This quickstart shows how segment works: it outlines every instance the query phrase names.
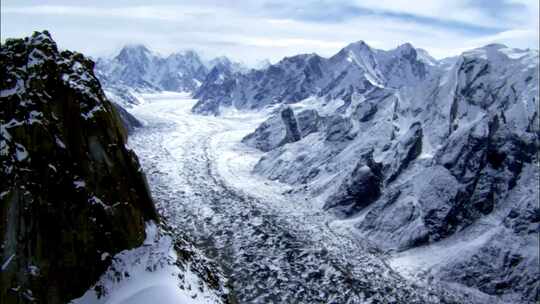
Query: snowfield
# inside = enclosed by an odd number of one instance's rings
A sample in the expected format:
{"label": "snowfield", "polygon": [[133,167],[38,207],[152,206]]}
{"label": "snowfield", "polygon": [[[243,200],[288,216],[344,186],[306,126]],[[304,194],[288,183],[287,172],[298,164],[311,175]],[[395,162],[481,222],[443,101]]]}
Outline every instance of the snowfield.
{"label": "snowfield", "polygon": [[[269,111],[249,112],[230,111],[218,117],[194,115],[190,110],[196,102],[185,93],[144,94],[142,103],[129,111],[145,124],[130,137],[129,145],[137,154],[147,177],[159,212],[179,234],[186,235],[207,255],[219,262],[231,280],[233,289],[240,303],[369,303],[392,300],[401,303],[474,303],[472,296],[466,301],[450,295],[436,285],[424,286],[417,282],[406,279],[385,262],[386,256],[356,234],[352,226],[317,207],[298,191],[292,191],[290,186],[252,174],[252,169],[263,153],[240,143],[241,139],[267,118]],[[162,294],[162,287],[147,286],[137,291],[145,295],[155,292]],[[123,303],[115,301],[106,303]]]}
{"label": "snowfield", "polygon": [[[205,292],[199,289],[202,283],[195,273],[181,269],[176,265],[177,255],[174,249],[171,236],[163,235],[155,223],[149,221],[146,228],[146,239],[142,246],[131,250],[126,250],[116,255],[113,260],[113,264],[96,285],[99,288],[93,288],[86,292],[82,297],[71,302],[73,304],[145,304],[149,303],[172,304],[210,304],[221,303],[220,299],[210,292]],[[103,254],[101,258],[107,258],[107,254]]]}

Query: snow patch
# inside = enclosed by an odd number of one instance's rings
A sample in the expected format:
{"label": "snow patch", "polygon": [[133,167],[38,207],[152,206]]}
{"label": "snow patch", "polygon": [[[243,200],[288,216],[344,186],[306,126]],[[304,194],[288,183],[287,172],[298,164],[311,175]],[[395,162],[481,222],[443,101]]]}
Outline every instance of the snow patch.
{"label": "snow patch", "polygon": [[16,147],[16,150],[15,157],[17,161],[21,162],[28,158],[29,154],[24,146],[18,143],[15,143]]}
{"label": "snow patch", "polygon": [[79,180],[77,180],[73,182],[74,185],[76,189],[83,188],[87,185],[86,184],[85,181]]}
{"label": "snow patch", "polygon": [[[214,294],[200,287],[202,283],[196,274],[190,271],[188,266],[185,270],[180,269],[176,264],[177,257],[171,236],[161,234],[157,225],[153,222],[148,222],[146,226],[146,237],[143,246],[129,250],[125,250],[115,255],[112,259],[112,264],[96,285],[105,291],[103,295],[99,295],[95,288],[91,288],[81,297],[70,302],[72,304],[145,304],[149,303],[170,304],[210,304],[221,303],[220,299]],[[101,255],[102,260],[108,258],[108,252]],[[184,286],[183,290],[180,285]]]}
{"label": "snow patch", "polygon": [[6,270],[9,265],[15,256],[15,254],[13,254],[9,256],[6,261],[2,264],[1,268],[1,272],[2,271]]}

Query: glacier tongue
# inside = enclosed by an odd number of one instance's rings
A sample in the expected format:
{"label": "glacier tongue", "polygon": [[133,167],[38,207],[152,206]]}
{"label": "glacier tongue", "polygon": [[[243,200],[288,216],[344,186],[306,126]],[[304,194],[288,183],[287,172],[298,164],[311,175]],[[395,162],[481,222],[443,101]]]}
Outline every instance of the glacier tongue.
{"label": "glacier tongue", "polygon": [[160,213],[173,225],[173,229],[183,229],[206,253],[219,260],[232,281],[232,287],[241,303],[367,303],[391,301],[402,303],[473,303],[474,297],[469,301],[447,293],[436,286],[423,286],[410,282],[388,267],[382,254],[352,230],[333,228],[335,218],[317,208],[303,196],[290,191],[293,187],[253,175],[251,169],[261,156],[261,152],[240,143],[241,139],[267,117],[269,112],[239,112],[220,117],[197,116],[190,113],[190,108],[197,101],[184,98],[164,99],[157,95],[147,95],[143,104],[132,108],[131,112],[146,123],[146,127],[141,129],[130,138],[130,144],[140,157]]}

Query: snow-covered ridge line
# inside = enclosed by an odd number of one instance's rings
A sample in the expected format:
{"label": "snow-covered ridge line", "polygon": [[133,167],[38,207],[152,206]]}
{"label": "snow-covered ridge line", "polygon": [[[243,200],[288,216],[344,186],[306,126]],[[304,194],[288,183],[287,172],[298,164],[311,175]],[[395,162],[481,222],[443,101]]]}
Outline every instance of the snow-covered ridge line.
{"label": "snow-covered ridge line", "polygon": [[[224,74],[207,80],[196,94],[200,99],[193,109],[194,113],[226,115],[232,109],[243,111],[274,109],[274,113],[253,132],[242,139],[245,144],[264,152],[254,167],[254,173],[285,184],[301,197],[306,197],[316,209],[320,207],[345,218],[344,224],[385,250],[408,251],[402,257],[440,255],[437,244],[444,241],[450,249],[455,241],[469,248],[461,254],[423,265],[412,263],[403,271],[429,273],[421,279],[437,280],[451,287],[475,290],[483,298],[492,301],[519,301],[528,303],[537,297],[540,284],[533,279],[540,274],[532,261],[538,259],[536,234],[539,230],[538,207],[538,180],[528,173],[537,165],[540,146],[539,89],[539,51],[510,49],[502,45],[490,45],[466,52],[455,58],[435,63],[419,57],[418,51],[408,44],[391,51],[376,51],[361,42],[350,45],[327,60],[312,54],[287,58],[265,70],[243,75]],[[499,218],[490,234],[482,234],[487,219],[497,214]],[[479,268],[486,274],[483,280],[472,276]],[[488,267],[477,260],[493,261]]]}
{"label": "snow-covered ridge line", "polygon": [[97,58],[95,71],[109,97],[124,107],[129,107],[140,102],[136,93],[146,93],[170,91],[179,92],[188,92],[192,93],[199,88],[206,77],[213,69],[224,69],[239,72],[247,70],[243,65],[231,61],[226,57],[219,57],[206,61],[202,60],[196,52],[192,51],[179,52],[164,56],[156,53],[141,45],[127,45],[119,51],[117,55],[111,58]]}
{"label": "snow-covered ridge line", "polygon": [[[141,247],[123,251],[112,257],[105,253],[102,255],[103,259],[112,259],[112,263],[96,284],[89,289],[83,296],[70,302],[74,304],[137,304],[135,303],[146,304],[151,302],[163,304],[216,304],[223,303],[223,295],[229,293],[227,287],[219,286],[221,294],[216,293],[215,287],[211,287],[201,279],[200,265],[193,265],[201,261],[187,261],[177,255],[179,251],[184,253],[196,251],[193,247],[184,242],[175,241],[173,236],[170,232],[166,232],[154,222],[146,222],[146,239]],[[223,282],[222,276],[219,280]]]}
{"label": "snow-covered ridge line", "polygon": [[[414,48],[411,44],[407,43],[387,51],[372,48],[362,41],[350,44],[333,56],[326,58],[313,54],[302,54],[286,58],[264,69],[251,71],[246,73],[233,73],[227,69],[210,73],[193,95],[201,101],[192,109],[195,113],[216,115],[224,108],[231,106],[241,109],[260,109],[273,104],[295,103],[309,97],[319,96],[329,99],[341,99],[348,101],[354,93],[361,95],[372,88],[390,89],[413,88],[424,82],[441,77],[456,63],[459,56],[437,60],[433,58],[424,50]],[[488,46],[467,52],[462,55],[483,53],[486,49],[497,48],[507,59],[527,61],[529,67],[534,67],[538,60],[538,51],[513,49],[500,45],[488,45]]]}

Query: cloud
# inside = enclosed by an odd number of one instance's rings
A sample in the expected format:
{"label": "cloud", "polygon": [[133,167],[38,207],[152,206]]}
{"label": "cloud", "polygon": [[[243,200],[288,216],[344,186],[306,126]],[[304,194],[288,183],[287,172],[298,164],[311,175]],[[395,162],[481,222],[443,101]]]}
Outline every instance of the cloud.
{"label": "cloud", "polygon": [[492,34],[506,29],[497,24],[487,25],[478,24],[470,21],[475,19],[460,20],[459,18],[452,19],[438,14],[428,13],[422,10],[414,10],[415,5],[411,5],[409,0],[405,10],[396,10],[395,3],[400,1],[394,1],[392,5],[385,5],[386,1],[378,2],[373,2],[371,6],[361,5],[348,1],[318,1],[293,2],[293,5],[287,5],[286,2],[274,2],[264,5],[262,10],[279,17],[280,17],[312,22],[342,22],[347,20],[369,16],[385,19],[390,19],[398,21],[411,22],[426,26],[445,28],[467,32],[483,33]]}
{"label": "cloud", "polygon": [[210,57],[224,55],[253,64],[264,58],[274,61],[298,53],[318,53],[324,56],[330,56],[352,41],[363,40],[374,47],[388,49],[408,41],[429,51],[436,57],[455,55],[465,49],[476,47],[493,42],[499,42],[522,48],[538,46],[538,1],[520,0],[441,0],[419,1],[389,0],[308,0],[302,1],[268,0],[252,1],[242,0],[220,1],[214,0],[182,1],[162,0],[149,3],[141,0],[95,1],[90,2],[68,1],[24,1],[2,0],[1,5],[1,30],[2,38],[28,35],[32,30],[50,29],[61,46],[82,51],[94,56],[107,54],[127,43],[142,43],[164,54],[184,49],[194,49]]}

